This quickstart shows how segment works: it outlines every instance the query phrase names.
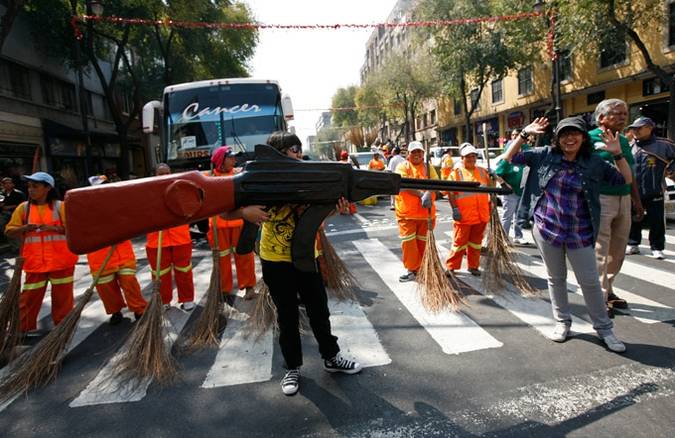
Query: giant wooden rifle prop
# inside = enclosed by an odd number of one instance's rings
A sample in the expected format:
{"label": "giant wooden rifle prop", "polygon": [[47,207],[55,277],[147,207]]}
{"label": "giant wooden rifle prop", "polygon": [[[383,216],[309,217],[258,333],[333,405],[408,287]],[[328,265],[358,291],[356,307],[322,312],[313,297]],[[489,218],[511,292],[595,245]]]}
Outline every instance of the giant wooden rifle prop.
{"label": "giant wooden rifle prop", "polygon": [[[289,204],[310,204],[297,223],[291,247],[294,263],[299,270],[312,273],[317,269],[314,260],[314,243],[317,231],[322,222],[335,207],[337,200],[342,197],[351,202],[356,202],[374,195],[395,195],[404,189],[480,192],[506,194],[511,193],[511,189],[482,187],[476,182],[445,181],[404,178],[395,173],[354,169],[342,163],[302,161],[287,156],[266,145],[257,145],[255,149],[257,159],[246,163],[242,172],[231,177],[208,177],[197,171],[74,189],[67,192],[65,199],[68,247],[75,253],[84,254],[138,236],[215,216],[247,205],[263,205],[268,207]],[[240,240],[242,252],[251,249],[257,233],[257,226],[246,221]]]}

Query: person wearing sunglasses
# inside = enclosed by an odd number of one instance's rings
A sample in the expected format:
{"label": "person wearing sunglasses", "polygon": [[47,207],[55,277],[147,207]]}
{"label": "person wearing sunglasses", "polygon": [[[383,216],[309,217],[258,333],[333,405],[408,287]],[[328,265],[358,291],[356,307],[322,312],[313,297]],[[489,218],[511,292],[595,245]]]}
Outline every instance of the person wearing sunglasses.
{"label": "person wearing sunglasses", "polygon": [[[260,255],[263,277],[277,310],[277,321],[279,328],[279,342],[286,365],[287,371],[281,382],[283,394],[292,395],[298,392],[300,377],[300,368],[303,364],[299,317],[300,313],[299,306],[301,301],[305,308],[312,332],[318,344],[324,368],[327,372],[334,373],[357,374],[362,368],[359,363],[342,357],[336,336],[331,331],[330,315],[325,287],[320,268],[310,273],[300,271],[294,266],[291,250],[291,244],[298,219],[310,205],[298,204],[279,205],[268,209],[269,219],[263,223],[260,241]],[[302,149],[299,137],[289,132],[279,131],[274,133],[268,138],[267,143],[282,154],[297,159],[302,159]],[[347,207],[348,201],[340,197],[331,216]],[[315,246],[315,257],[318,256]]]}

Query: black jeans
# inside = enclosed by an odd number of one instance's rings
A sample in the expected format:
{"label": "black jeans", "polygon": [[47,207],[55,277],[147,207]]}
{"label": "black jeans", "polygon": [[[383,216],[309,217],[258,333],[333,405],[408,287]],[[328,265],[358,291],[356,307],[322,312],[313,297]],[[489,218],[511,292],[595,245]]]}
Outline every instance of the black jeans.
{"label": "black jeans", "polygon": [[[665,223],[664,200],[663,196],[655,198],[640,198],[647,215],[646,219],[649,224],[649,241],[651,250],[663,251],[665,247],[665,236],[666,228]],[[642,239],[642,231],[645,220],[638,222],[632,221],[629,237],[628,245],[638,246]]]}
{"label": "black jeans", "polygon": [[319,351],[323,359],[330,359],[336,356],[339,351],[336,336],[332,335],[328,309],[327,296],[320,271],[313,273],[304,273],[297,270],[292,263],[261,260],[263,278],[269,289],[271,297],[277,309],[277,320],[279,327],[279,343],[288,369],[294,369],[299,367],[303,364],[301,339],[299,327],[299,298],[304,305],[313,334],[319,345]]}

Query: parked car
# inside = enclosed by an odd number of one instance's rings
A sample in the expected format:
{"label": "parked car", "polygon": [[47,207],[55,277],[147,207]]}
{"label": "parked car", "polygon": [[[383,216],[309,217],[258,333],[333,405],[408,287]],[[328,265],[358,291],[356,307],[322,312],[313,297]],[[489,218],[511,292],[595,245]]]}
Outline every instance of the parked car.
{"label": "parked car", "polygon": [[666,219],[675,220],[675,182],[670,178],[666,178],[666,192],[664,196],[665,212]]}

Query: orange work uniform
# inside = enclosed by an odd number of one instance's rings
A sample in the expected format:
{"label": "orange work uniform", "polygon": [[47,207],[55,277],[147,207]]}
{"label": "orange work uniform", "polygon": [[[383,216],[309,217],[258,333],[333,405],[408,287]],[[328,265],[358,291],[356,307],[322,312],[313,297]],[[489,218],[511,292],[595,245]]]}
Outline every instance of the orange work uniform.
{"label": "orange work uniform", "polygon": [[[136,277],[136,259],[131,242],[128,240],[116,245],[96,284],[97,291],[104,305],[107,314],[113,314],[119,312],[128,305],[129,310],[136,314],[142,314],[147,306],[147,301],[143,298],[140,285]],[[95,277],[103,265],[110,251],[110,247],[87,254],[87,258],[91,273]],[[123,290],[126,302],[121,294]]]}
{"label": "orange work uniform", "polygon": [[[395,198],[395,211],[402,243],[403,259],[404,267],[409,271],[415,272],[419,270],[426,247],[428,230],[429,209],[422,207],[420,197],[403,190]],[[400,163],[394,171],[403,177],[421,179],[429,179],[426,170],[426,164],[422,163],[416,166],[408,161]],[[432,205],[431,210],[432,230],[435,226],[436,215],[435,198],[435,193],[432,193]],[[430,167],[431,179],[438,179],[438,175],[433,167]]]}
{"label": "orange work uniform", "polygon": [[371,170],[382,171],[385,169],[385,165],[383,161],[374,159],[369,162],[368,169]]}
{"label": "orange work uniform", "polygon": [[[55,325],[59,324],[74,307],[73,283],[75,266],[79,258],[68,249],[65,234],[53,231],[48,231],[38,228],[36,231],[24,234],[23,238],[22,255],[24,259],[23,271],[26,275],[20,299],[21,332],[37,329],[37,320],[47,287],[47,282],[51,282],[52,318]],[[65,227],[64,202],[56,200],[51,203],[40,205],[25,202],[19,205],[14,212],[6,229],[16,228],[28,223],[46,227]]]}
{"label": "orange work uniform", "polygon": [[447,154],[442,157],[441,162],[441,179],[443,180],[447,180],[453,168],[454,162],[453,157],[449,154]]}
{"label": "orange work uniform", "polygon": [[[236,253],[236,247],[243,228],[244,219],[226,220],[219,217],[214,222],[214,218],[210,218],[210,226],[207,235],[211,247],[214,248],[214,241],[213,230],[217,228],[218,238],[218,246],[220,257],[220,269],[221,289],[224,294],[229,294],[232,290],[234,286],[232,267],[232,254],[234,257],[234,261],[236,269],[238,289],[243,289],[256,286],[257,282],[255,271],[255,257],[253,251],[243,255]],[[233,168],[229,173],[222,173],[214,170],[212,176],[228,176],[236,174]]]}
{"label": "orange work uniform", "polygon": [[[480,254],[485,230],[490,217],[490,208],[489,195],[485,193],[454,192],[456,205],[459,209],[462,219],[454,222],[453,242],[451,251],[446,261],[447,268],[451,270],[458,270],[461,266],[462,260],[465,253],[467,254],[467,264],[469,269],[477,269],[480,264]],[[449,179],[455,181],[478,181],[483,186],[488,186],[489,182],[486,170],[478,166],[471,170],[461,166],[450,171]]]}
{"label": "orange work uniform", "polygon": [[[349,203],[349,213],[352,214],[356,214],[357,212],[356,204],[354,203]],[[350,164],[351,165],[348,158],[344,158],[339,161],[346,164]],[[346,208],[339,213],[343,215],[347,213]]]}
{"label": "orange work uniform", "polygon": [[[173,293],[172,271],[175,280],[179,303],[194,302],[194,288],[192,266],[191,260],[193,247],[188,224],[187,224],[162,231],[160,274],[161,285],[160,292],[163,304],[168,304],[172,301]],[[156,277],[159,239],[159,231],[147,234],[146,252],[152,272],[152,279]]]}

